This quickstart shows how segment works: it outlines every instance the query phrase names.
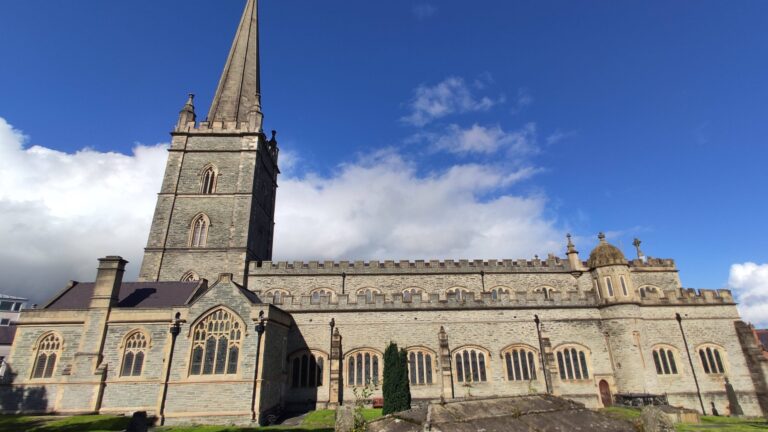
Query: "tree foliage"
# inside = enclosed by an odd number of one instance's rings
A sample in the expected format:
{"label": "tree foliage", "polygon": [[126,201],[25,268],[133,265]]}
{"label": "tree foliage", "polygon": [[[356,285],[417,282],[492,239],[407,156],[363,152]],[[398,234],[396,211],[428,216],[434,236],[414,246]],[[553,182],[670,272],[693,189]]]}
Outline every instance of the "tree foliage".
{"label": "tree foliage", "polygon": [[387,414],[406,410],[410,408],[411,399],[407,365],[407,354],[405,350],[398,350],[397,344],[390,342],[384,353],[384,375],[382,391],[384,400],[383,409],[383,414]]}

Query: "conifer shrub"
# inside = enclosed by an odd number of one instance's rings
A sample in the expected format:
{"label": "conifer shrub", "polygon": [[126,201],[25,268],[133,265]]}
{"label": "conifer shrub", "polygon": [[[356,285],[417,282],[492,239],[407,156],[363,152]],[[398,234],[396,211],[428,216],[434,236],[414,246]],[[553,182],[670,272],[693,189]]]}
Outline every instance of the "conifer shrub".
{"label": "conifer shrub", "polygon": [[384,376],[382,389],[384,401],[382,412],[384,415],[409,409],[411,400],[407,369],[407,355],[405,350],[398,350],[397,344],[390,342],[384,353]]}

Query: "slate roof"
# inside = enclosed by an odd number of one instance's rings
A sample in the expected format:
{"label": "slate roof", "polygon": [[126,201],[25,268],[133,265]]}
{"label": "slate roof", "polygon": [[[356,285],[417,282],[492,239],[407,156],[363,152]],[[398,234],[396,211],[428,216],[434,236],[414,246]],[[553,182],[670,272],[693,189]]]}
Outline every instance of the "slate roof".
{"label": "slate roof", "polygon": [[[193,282],[123,282],[120,288],[117,308],[160,308],[184,305],[191,298],[194,293],[205,284],[200,281]],[[45,309],[59,310],[64,309],[87,309],[94,291],[94,283],[84,283],[74,282],[72,287],[67,289],[45,306]]]}

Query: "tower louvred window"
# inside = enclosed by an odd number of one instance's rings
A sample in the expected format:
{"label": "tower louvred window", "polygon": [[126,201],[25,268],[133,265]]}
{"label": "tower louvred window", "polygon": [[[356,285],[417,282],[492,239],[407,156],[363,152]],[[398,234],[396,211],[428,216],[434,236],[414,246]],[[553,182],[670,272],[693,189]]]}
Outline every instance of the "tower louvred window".
{"label": "tower louvred window", "polygon": [[207,216],[203,214],[199,215],[193,220],[191,230],[191,240],[190,245],[193,247],[205,247],[207,243],[208,230],[210,226],[210,222]]}
{"label": "tower louvred window", "polygon": [[190,375],[210,375],[233,374],[237,373],[243,330],[242,322],[225,309],[219,309],[210,313],[195,326],[193,332],[193,346],[191,358]]}
{"label": "tower louvred window", "polygon": [[216,170],[212,167],[208,167],[203,170],[201,181],[201,194],[212,194],[216,192],[216,183],[217,175]]}

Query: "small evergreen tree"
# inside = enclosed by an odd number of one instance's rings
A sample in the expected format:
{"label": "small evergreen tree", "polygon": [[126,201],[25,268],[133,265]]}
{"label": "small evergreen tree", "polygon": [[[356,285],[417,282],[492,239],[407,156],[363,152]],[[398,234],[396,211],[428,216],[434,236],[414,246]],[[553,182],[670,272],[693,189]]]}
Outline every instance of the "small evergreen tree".
{"label": "small evergreen tree", "polygon": [[402,410],[407,410],[411,408],[411,402],[410,383],[408,371],[408,355],[405,349],[401,349],[399,353],[400,363],[400,390],[403,396],[404,401]]}
{"label": "small evergreen tree", "polygon": [[385,350],[384,359],[384,379],[382,389],[384,401],[383,408],[383,414],[388,414],[405,410],[410,409],[410,392],[408,380],[406,356],[405,351],[399,351],[395,343],[391,342]]}

